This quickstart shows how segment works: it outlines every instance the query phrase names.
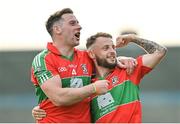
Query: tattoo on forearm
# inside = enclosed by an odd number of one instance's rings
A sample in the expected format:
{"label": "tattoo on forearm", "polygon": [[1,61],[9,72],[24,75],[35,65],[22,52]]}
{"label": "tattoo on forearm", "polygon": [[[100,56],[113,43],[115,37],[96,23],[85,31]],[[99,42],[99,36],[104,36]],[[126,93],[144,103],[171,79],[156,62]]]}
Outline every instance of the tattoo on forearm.
{"label": "tattoo on forearm", "polygon": [[156,52],[154,51],[165,52],[168,50],[166,48],[156,43],[155,42],[140,38],[136,38],[136,40],[132,41],[143,48],[146,52],[150,54]]}

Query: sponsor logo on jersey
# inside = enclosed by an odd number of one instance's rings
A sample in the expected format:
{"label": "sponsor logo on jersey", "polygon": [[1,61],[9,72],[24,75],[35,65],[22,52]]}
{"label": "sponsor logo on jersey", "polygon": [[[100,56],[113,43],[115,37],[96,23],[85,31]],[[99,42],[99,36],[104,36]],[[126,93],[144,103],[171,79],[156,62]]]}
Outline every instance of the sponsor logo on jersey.
{"label": "sponsor logo on jersey", "polygon": [[70,83],[70,87],[73,88],[78,88],[83,87],[83,80],[81,78],[73,77],[72,79],[71,77]]}
{"label": "sponsor logo on jersey", "polygon": [[107,92],[109,93],[107,93],[103,95],[98,96],[97,101],[99,109],[102,109],[109,106],[110,105],[114,103],[114,100],[111,94],[112,93]]}
{"label": "sponsor logo on jersey", "polygon": [[59,67],[58,70],[59,72],[63,72],[67,71],[67,68],[65,67]]}
{"label": "sponsor logo on jersey", "polygon": [[43,67],[39,66],[36,68],[37,74],[38,75],[40,75],[42,72],[42,68]]}
{"label": "sponsor logo on jersey", "polygon": [[116,106],[115,101],[110,92],[107,93],[103,95],[98,96],[97,98],[97,102],[99,110],[99,115],[102,116],[110,112],[116,108]]}
{"label": "sponsor logo on jersey", "polygon": [[42,71],[42,67],[40,66],[39,66],[35,69],[37,69],[37,72],[41,72]]}
{"label": "sponsor logo on jersey", "polygon": [[77,65],[71,64],[69,64],[68,67],[71,68],[77,68]]}

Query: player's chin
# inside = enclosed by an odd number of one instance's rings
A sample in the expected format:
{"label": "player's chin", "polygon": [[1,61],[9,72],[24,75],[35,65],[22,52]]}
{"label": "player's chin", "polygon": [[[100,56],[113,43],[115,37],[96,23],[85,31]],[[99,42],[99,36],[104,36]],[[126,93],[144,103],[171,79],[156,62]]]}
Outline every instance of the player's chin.
{"label": "player's chin", "polygon": [[110,69],[114,69],[116,67],[117,63],[115,62],[108,62],[108,68]]}
{"label": "player's chin", "polygon": [[116,65],[117,64],[116,61],[111,61],[107,63],[110,65]]}
{"label": "player's chin", "polygon": [[79,41],[75,41],[74,44],[74,46],[78,46],[80,44]]}

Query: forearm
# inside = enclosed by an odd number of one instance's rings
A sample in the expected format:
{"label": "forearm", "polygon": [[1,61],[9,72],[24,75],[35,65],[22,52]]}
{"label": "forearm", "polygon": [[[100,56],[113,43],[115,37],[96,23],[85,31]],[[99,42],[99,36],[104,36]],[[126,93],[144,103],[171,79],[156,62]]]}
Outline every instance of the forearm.
{"label": "forearm", "polygon": [[57,98],[55,100],[55,105],[60,106],[66,106],[71,105],[77,103],[90,96],[95,92],[93,88],[92,84],[79,88],[64,88],[60,89],[60,90],[57,94]]}
{"label": "forearm", "polygon": [[51,78],[45,82],[41,85],[41,89],[43,90],[46,95],[54,105],[59,106],[65,106],[73,104],[81,101],[86,98],[90,96],[94,93],[99,94],[103,94],[107,92],[108,86],[108,82],[110,81],[104,80],[100,80],[95,82],[95,83],[84,86],[80,88],[62,88],[61,82],[61,81],[58,75]]}
{"label": "forearm", "polygon": [[143,48],[145,52],[147,52],[149,54],[156,53],[154,52],[164,53],[165,54],[167,50],[167,48],[156,43],[152,41],[140,38],[136,37],[135,38],[132,42]]}

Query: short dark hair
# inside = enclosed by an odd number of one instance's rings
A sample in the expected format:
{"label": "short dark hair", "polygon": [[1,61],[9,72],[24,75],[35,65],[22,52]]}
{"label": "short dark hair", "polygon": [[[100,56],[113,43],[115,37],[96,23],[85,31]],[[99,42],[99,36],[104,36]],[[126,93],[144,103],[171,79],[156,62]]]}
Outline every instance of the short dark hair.
{"label": "short dark hair", "polygon": [[112,36],[110,34],[101,32],[100,32],[96,33],[96,34],[91,36],[87,39],[86,46],[87,49],[94,44],[97,38],[101,37],[112,38]]}
{"label": "short dark hair", "polygon": [[62,18],[62,15],[67,14],[73,14],[73,11],[69,8],[65,8],[61,10],[56,12],[49,17],[46,23],[46,28],[49,34],[52,36],[52,28],[54,23],[58,21]]}

